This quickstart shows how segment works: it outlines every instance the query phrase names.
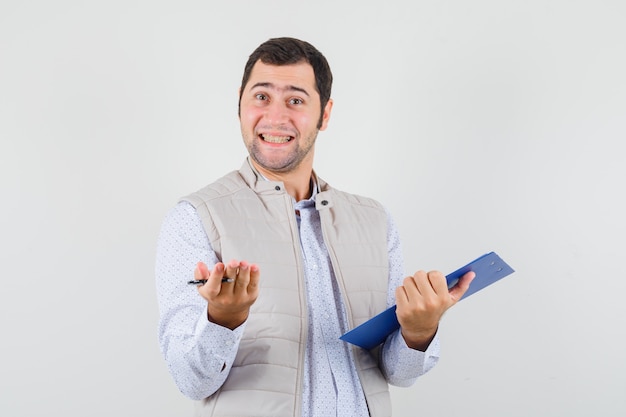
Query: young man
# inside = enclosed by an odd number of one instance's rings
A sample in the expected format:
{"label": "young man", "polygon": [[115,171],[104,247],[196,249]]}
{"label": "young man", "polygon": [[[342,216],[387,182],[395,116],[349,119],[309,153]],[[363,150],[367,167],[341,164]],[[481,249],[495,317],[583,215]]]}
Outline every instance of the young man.
{"label": "young man", "polygon": [[[177,386],[187,396],[197,401],[198,416],[391,416],[388,383],[406,387],[434,366],[438,358],[437,326],[444,312],[461,298],[474,275],[469,273],[450,291],[441,272],[419,272],[404,278],[398,234],[387,212],[377,201],[335,190],[313,172],[315,142],[319,131],[327,128],[333,104],[331,97],[332,74],[324,56],[310,44],[290,37],[266,41],[253,52],[246,65],[240,91],[239,115],[242,135],[249,154],[239,171],[234,171],[178,203],[166,217],[159,239],[156,269],[160,315],[159,338],[163,354]],[[339,336],[396,303],[400,328],[380,346],[368,352],[339,340]],[[192,276],[196,280],[207,280],[205,284],[187,285]]]}

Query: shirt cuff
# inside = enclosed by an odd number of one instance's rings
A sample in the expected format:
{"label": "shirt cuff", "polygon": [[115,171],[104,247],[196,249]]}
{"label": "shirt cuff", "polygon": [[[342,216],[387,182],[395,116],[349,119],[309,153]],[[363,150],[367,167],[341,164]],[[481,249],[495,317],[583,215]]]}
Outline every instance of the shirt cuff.
{"label": "shirt cuff", "polygon": [[384,352],[383,351],[386,372],[388,380],[392,385],[403,386],[409,386],[414,383],[417,378],[432,369],[438,361],[439,357],[439,338],[437,332],[425,352],[408,347],[399,330],[390,335],[383,348]]}
{"label": "shirt cuff", "polygon": [[411,351],[416,352],[428,358],[433,356],[438,357],[439,355],[439,345],[438,328],[436,333],[425,351],[421,351],[416,349],[411,348],[407,345],[405,340],[401,333],[401,330],[396,331],[392,336],[391,344],[394,344],[393,348],[400,350],[407,349]]}
{"label": "shirt cuff", "polygon": [[235,356],[245,328],[246,322],[232,330],[212,322],[208,320],[205,310],[197,322],[195,334],[205,349],[210,350],[216,357],[221,359],[231,364]]}

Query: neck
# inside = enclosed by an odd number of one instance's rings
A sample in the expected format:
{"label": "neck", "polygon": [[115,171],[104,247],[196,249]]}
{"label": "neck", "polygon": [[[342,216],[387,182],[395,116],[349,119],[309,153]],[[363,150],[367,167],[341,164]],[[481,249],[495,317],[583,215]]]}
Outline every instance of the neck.
{"label": "neck", "polygon": [[257,165],[255,161],[251,159],[253,164],[259,173],[269,180],[283,182],[286,191],[290,195],[297,201],[309,198],[312,192],[311,185],[312,167],[301,166],[295,171],[284,173],[269,171]]}

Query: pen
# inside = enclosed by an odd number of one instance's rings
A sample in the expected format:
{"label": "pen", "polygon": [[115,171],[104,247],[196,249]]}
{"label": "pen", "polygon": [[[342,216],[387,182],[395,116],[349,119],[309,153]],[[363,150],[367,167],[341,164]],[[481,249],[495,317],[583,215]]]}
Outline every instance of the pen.
{"label": "pen", "polygon": [[[204,279],[202,280],[192,280],[187,282],[188,284],[193,285],[203,285],[208,281]],[[230,283],[234,282],[234,279],[226,277],[223,277],[221,281],[223,283]]]}

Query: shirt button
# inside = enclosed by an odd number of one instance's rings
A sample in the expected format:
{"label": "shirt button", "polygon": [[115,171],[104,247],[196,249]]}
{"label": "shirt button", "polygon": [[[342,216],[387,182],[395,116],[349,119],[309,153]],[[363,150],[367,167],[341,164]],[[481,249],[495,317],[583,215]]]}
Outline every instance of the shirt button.
{"label": "shirt button", "polygon": [[281,187],[277,185],[276,184],[275,189],[276,191],[280,191]]}
{"label": "shirt button", "polygon": [[323,200],[322,199],[321,204],[324,206],[328,205],[328,201],[327,200]]}

